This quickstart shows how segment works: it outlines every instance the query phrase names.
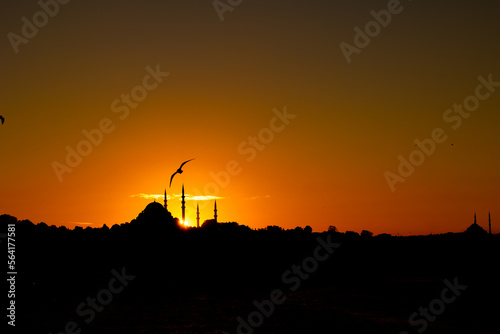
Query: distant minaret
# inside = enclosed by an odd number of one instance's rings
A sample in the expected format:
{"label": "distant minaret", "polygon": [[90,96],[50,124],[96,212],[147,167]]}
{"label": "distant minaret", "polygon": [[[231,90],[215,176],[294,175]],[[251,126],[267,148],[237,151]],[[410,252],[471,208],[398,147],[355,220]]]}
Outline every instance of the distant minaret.
{"label": "distant minaret", "polygon": [[474,225],[477,225],[476,218],[476,214],[474,211]]}
{"label": "distant minaret", "polygon": [[184,183],[182,186],[182,200],[181,204],[182,212],[182,222],[184,225],[185,219],[185,200],[184,187]]}
{"label": "distant minaret", "polygon": [[217,207],[216,200],[215,200],[214,215],[214,220],[217,224],[217,216],[218,218],[217,213]]}
{"label": "distant minaret", "polygon": [[200,227],[199,223],[200,219],[199,212],[199,206],[197,202],[197,228],[198,228]]}
{"label": "distant minaret", "polygon": [[164,198],[164,207],[166,211],[167,209],[167,198],[166,189],[165,187]]}
{"label": "distant minaret", "polygon": [[489,211],[489,234],[491,235],[492,234],[491,229],[491,216]]}

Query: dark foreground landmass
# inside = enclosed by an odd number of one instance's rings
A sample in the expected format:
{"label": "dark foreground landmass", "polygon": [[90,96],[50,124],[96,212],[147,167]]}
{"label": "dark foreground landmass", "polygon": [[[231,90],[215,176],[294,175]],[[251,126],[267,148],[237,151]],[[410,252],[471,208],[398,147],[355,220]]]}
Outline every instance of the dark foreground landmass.
{"label": "dark foreground landmass", "polygon": [[129,225],[123,228],[70,230],[22,221],[6,215],[0,217],[1,233],[5,233],[7,223],[16,223],[16,332],[31,333],[134,333],[260,333],[499,333],[500,273],[499,275],[500,235],[464,233],[411,237],[372,236],[326,232],[316,233],[300,229],[285,231],[277,229],[254,231],[236,224],[220,224],[203,229],[180,230],[160,227]]}

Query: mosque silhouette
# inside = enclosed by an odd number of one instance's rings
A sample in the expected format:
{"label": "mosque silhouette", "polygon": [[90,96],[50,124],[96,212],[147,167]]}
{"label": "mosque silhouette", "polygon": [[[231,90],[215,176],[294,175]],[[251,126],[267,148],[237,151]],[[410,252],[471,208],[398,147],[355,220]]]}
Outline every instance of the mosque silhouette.
{"label": "mosque silhouette", "polygon": [[[155,200],[147,205],[135,220],[151,226],[161,226],[169,228],[179,228],[185,221],[185,196],[184,185],[183,183],[182,188],[181,204],[182,216],[180,221],[179,218],[174,218],[168,209],[167,198],[167,193],[165,188],[164,195],[164,204],[162,205]],[[204,221],[201,227],[209,227],[217,224],[217,204],[215,199],[214,204],[214,215],[213,219],[209,219]],[[200,229],[200,215],[199,206],[197,203],[197,222],[196,227]]]}
{"label": "mosque silhouette", "polygon": [[491,229],[491,214],[489,211],[488,218],[488,232],[481,227],[481,226],[477,224],[476,213],[474,213],[474,223],[469,226],[465,232],[467,235],[476,236],[480,236],[489,234],[490,235],[492,234]]}

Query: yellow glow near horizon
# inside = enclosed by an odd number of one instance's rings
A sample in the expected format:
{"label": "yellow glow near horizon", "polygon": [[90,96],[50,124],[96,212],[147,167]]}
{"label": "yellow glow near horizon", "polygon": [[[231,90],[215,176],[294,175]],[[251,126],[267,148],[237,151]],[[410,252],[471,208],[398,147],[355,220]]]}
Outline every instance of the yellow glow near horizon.
{"label": "yellow glow near horizon", "polygon": [[[202,195],[192,196],[189,194],[185,194],[185,200],[187,201],[191,200],[196,201],[207,201],[212,200],[221,199],[224,197],[218,196]],[[145,199],[162,200],[164,199],[164,194],[154,194],[138,193],[140,194],[135,194],[130,196],[130,198],[141,198]],[[174,195],[167,194],[167,200],[171,200],[181,198],[182,194],[180,193],[178,194],[172,194]]]}

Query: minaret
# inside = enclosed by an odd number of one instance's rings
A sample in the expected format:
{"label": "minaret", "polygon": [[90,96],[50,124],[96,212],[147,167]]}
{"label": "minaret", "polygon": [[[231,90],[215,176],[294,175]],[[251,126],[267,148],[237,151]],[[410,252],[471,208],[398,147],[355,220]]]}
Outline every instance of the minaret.
{"label": "minaret", "polygon": [[214,214],[214,220],[217,224],[217,216],[218,218],[217,213],[217,206],[216,201],[215,199]]}
{"label": "minaret", "polygon": [[164,207],[166,211],[167,209],[167,198],[166,189],[165,187],[164,198]]}
{"label": "minaret", "polygon": [[197,228],[198,228],[200,227],[199,222],[200,218],[199,213],[199,206],[197,202]]}
{"label": "minaret", "polygon": [[182,200],[181,204],[182,214],[182,222],[184,225],[185,219],[185,200],[184,187],[184,183],[182,186]]}
{"label": "minaret", "polygon": [[491,216],[489,211],[489,234],[491,235],[492,234],[491,229]]}
{"label": "minaret", "polygon": [[476,214],[474,211],[474,225],[477,225],[476,218]]}

